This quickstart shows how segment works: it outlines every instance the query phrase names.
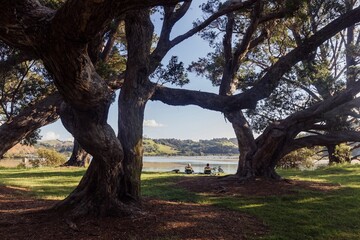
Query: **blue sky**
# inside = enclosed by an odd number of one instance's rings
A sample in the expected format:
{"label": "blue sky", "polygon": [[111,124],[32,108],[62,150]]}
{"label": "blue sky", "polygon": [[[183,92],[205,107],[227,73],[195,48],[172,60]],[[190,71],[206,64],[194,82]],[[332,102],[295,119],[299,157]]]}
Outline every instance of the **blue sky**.
{"label": "blue sky", "polygon": [[[226,137],[235,137],[231,124],[227,122],[222,114],[218,112],[209,111],[196,106],[176,107],[166,105],[160,102],[155,102],[149,101],[145,111],[144,132],[144,136],[152,138],[163,138],[194,139],[192,140]],[[203,57],[211,50],[207,42],[203,41],[200,37],[196,36],[183,42],[170,51],[164,60],[164,64],[168,63],[169,58],[173,55],[179,56],[180,61],[184,62],[186,67],[192,61],[196,61],[199,57]],[[192,22],[201,17],[201,12],[198,7],[202,1],[195,1],[188,14],[175,26],[173,37],[177,34],[181,34],[188,30],[192,27]],[[66,131],[59,120],[55,123],[42,128],[41,133],[44,140],[54,139],[67,140],[73,139],[71,134]],[[217,93],[218,89],[212,86],[211,82],[203,78],[189,73],[190,84],[184,86],[185,89],[198,90]],[[110,110],[109,118],[108,122],[114,129],[117,133],[117,101],[115,101]],[[154,19],[154,24],[158,31],[161,21],[158,19]]]}

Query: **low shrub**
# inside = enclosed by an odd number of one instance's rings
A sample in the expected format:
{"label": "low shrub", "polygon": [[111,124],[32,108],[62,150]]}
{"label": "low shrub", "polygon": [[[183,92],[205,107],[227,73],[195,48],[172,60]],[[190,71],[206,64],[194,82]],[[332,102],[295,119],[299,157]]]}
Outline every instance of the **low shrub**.
{"label": "low shrub", "polygon": [[[66,157],[63,155],[54,150],[50,149],[47,149],[41,148],[37,150],[38,157],[41,159],[43,159],[43,161],[40,161],[39,164],[46,166],[58,166],[64,164],[66,161]],[[34,162],[34,164],[38,164],[36,163]]]}
{"label": "low shrub", "polygon": [[288,154],[284,157],[277,163],[277,167],[287,169],[293,168],[297,169],[301,166],[308,168],[312,167],[314,164],[312,157],[316,154],[314,149],[308,148],[302,148]]}
{"label": "low shrub", "polygon": [[334,155],[338,158],[340,163],[351,162],[351,147],[348,145],[344,143],[343,143],[336,146]]}

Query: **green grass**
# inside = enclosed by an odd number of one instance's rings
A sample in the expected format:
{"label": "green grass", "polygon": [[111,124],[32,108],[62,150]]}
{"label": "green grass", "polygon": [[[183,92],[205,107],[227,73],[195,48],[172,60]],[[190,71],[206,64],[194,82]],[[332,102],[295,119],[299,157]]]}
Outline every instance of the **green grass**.
{"label": "green grass", "polygon": [[5,168],[0,168],[0,184],[25,188],[29,190],[29,194],[31,194],[37,197],[45,199],[63,199],[75,188],[85,171],[85,168],[35,168],[27,169]]}
{"label": "green grass", "polygon": [[[170,173],[144,173],[142,177],[142,195],[174,201],[205,203],[247,213],[255,216],[269,227],[270,234],[260,239],[274,240],[314,239],[324,240],[337,239],[360,239],[360,165],[342,165],[310,171],[286,170],[280,171],[281,175],[288,178],[338,184],[341,188],[327,192],[312,191],[302,189],[295,194],[279,196],[255,197],[220,197],[211,197],[188,192],[173,185],[177,182],[187,176]],[[77,184],[85,169],[38,168],[40,169],[0,169],[0,184],[27,188],[38,197],[50,199],[60,199],[66,196]]]}
{"label": "green grass", "polygon": [[343,165],[320,169],[313,171],[305,171],[291,170],[281,171],[280,174],[285,177],[302,180],[332,183],[341,185],[341,189],[328,192],[323,192],[307,190],[299,190],[297,194],[281,196],[263,197],[224,198],[200,196],[193,193],[182,193],[181,189],[172,187],[178,178],[168,174],[160,174],[149,175],[144,178],[144,194],[169,200],[186,201],[212,204],[217,206],[224,207],[254,215],[264,222],[270,228],[270,234],[260,239],[277,240],[286,239],[290,240],[301,239],[335,239],[360,239],[360,166],[356,165]]}

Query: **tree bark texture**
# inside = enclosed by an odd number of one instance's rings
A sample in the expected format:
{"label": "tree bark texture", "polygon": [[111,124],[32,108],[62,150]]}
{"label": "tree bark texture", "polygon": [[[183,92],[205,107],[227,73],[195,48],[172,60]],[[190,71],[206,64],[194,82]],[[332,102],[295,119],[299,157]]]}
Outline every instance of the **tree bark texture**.
{"label": "tree bark texture", "polygon": [[[96,72],[88,53],[88,46],[92,39],[98,39],[99,34],[103,33],[106,26],[115,18],[132,9],[160,4],[175,5],[178,1],[173,0],[139,1],[94,1],[72,0],[66,1],[62,7],[56,11],[51,10],[40,5],[37,1],[27,0],[25,1],[4,1],[0,3],[0,39],[12,46],[20,49],[27,53],[33,53],[43,61],[45,67],[52,75],[59,92],[64,98],[61,111],[61,120],[66,128],[86,151],[93,156],[93,161],[77,188],[63,201],[56,205],[56,209],[69,211],[75,216],[86,214],[104,215],[113,214],[121,215],[126,214],[137,208],[129,206],[129,202],[138,202],[140,192],[140,174],[142,162],[142,125],[145,102],[150,98],[150,94],[146,94],[151,88],[142,86],[148,79],[148,58],[152,37],[152,29],[147,28],[143,32],[141,24],[150,22],[148,16],[143,20],[137,16],[129,14],[128,27],[127,31],[130,39],[129,48],[128,70],[119,101],[120,105],[120,115],[119,138],[106,122],[109,108],[115,94],[110,90],[106,83]],[[119,139],[124,142],[126,149],[125,154]]]}
{"label": "tree bark texture", "polygon": [[360,82],[357,82],[351,90],[350,89],[334,97],[329,98],[306,109],[291,115],[285,119],[269,126],[265,130],[255,141],[255,147],[252,148],[253,152],[247,152],[246,158],[245,168],[239,168],[236,174],[241,179],[252,177],[263,177],[275,179],[280,179],[280,177],[275,171],[275,166],[280,159],[292,151],[305,147],[323,146],[327,147],[331,146],[335,147],[338,144],[346,142],[356,142],[360,141],[360,133],[355,131],[334,131],[321,135],[312,135],[300,138],[296,138],[300,132],[312,129],[318,127],[317,123],[326,121],[337,116],[339,111],[345,111],[354,107],[353,103],[357,103],[359,99],[351,100],[360,90]]}
{"label": "tree bark texture", "polygon": [[[127,34],[131,40],[128,47],[128,67],[120,97],[119,130],[118,138],[107,122],[108,111],[114,95],[106,83],[96,72],[88,52],[88,46],[92,39],[98,38],[108,24],[115,18],[131,10],[162,4],[173,5],[177,0],[156,0],[152,1],[138,0],[131,1],[93,0],[67,0],[58,12],[41,6],[38,1],[32,0],[16,1],[6,0],[0,2],[0,39],[6,43],[42,60],[46,68],[52,75],[58,89],[64,100],[61,109],[61,119],[64,125],[73,135],[84,149],[93,156],[93,161],[77,188],[64,201],[59,203],[56,208],[71,211],[73,215],[90,214],[102,215],[113,214],[127,214],[135,209],[126,204],[139,200],[139,170],[141,166],[142,144],[141,139],[143,114],[146,101],[151,97],[154,85],[146,84],[148,76],[148,53],[143,49],[150,49],[150,42],[145,42],[150,36],[147,26],[149,19],[129,14]],[[257,84],[254,88],[236,96],[231,97],[200,93],[196,91],[179,91],[162,87],[157,89],[156,99],[175,105],[196,104],[200,106],[219,111],[232,112],[236,110],[255,107],[258,100],[269,96],[279,81],[280,77],[296,63],[305,57],[324,41],[342,29],[360,21],[360,7],[344,15],[321,30],[277,62]],[[187,34],[175,39],[171,42],[171,46],[193,35],[196,28]],[[144,24],[144,28],[136,25]],[[143,14],[140,10],[137,14]]]}
{"label": "tree bark texture", "polygon": [[145,105],[150,98],[153,92],[147,83],[149,80],[149,57],[153,33],[154,28],[150,19],[149,10],[145,9],[143,10],[131,11],[126,16],[125,25],[126,23],[126,36],[128,44],[128,58],[124,84],[121,90],[118,102],[119,112],[118,124],[119,128],[118,137],[123,144],[124,154],[124,185],[127,196],[134,201],[139,201],[140,197],[140,178],[142,167],[143,147],[142,143],[143,133],[143,125]]}
{"label": "tree bark texture", "polygon": [[127,192],[122,181],[124,177],[123,161],[124,157],[122,146],[114,131],[107,123],[107,119],[109,107],[113,100],[114,94],[108,87],[106,83],[96,72],[88,53],[88,44],[94,38],[98,38],[107,24],[113,19],[116,14],[140,5],[150,4],[144,1],[117,1],[94,1],[68,0],[57,12],[41,6],[37,1],[25,0],[27,1],[4,1],[0,3],[0,38],[9,45],[19,48],[26,52],[35,53],[43,62],[47,70],[52,74],[55,84],[64,100],[61,107],[61,120],[66,128],[86,151],[93,156],[93,161],[77,188],[63,201],[57,205],[55,209],[70,211],[70,215],[76,216],[85,214],[102,215],[124,215],[136,209],[125,205],[128,201]]}
{"label": "tree bark texture", "polygon": [[195,91],[169,88],[161,86],[157,86],[156,91],[151,100],[158,100],[170,105],[178,106],[191,105],[196,105],[211,110],[223,112],[230,112],[241,109],[254,109],[258,101],[269,96],[277,86],[282,76],[292,68],[298,62],[305,59],[319,46],[325,41],[340,31],[360,21],[360,6],[348,12],[337,19],[331,22],[287,54],[279,58],[279,59],[273,66],[269,68],[265,75],[260,79],[256,83],[251,89],[247,90],[242,93],[231,96],[220,96],[217,94]]}
{"label": "tree bark texture", "polygon": [[335,144],[328,144],[330,145],[326,145],[327,150],[328,152],[329,164],[340,163],[340,159],[335,155],[336,151],[335,152],[336,146]]}
{"label": "tree bark texture", "polygon": [[87,215],[122,215],[130,213],[133,209],[129,206],[125,206],[124,201],[125,195],[120,180],[124,174],[122,165],[123,155],[122,147],[113,130],[106,122],[107,118],[107,112],[110,105],[99,106],[96,110],[82,111],[76,110],[63,102],[61,112],[61,119],[64,125],[74,136],[82,147],[93,156],[93,160],[78,186],[66,199],[55,206],[55,210],[70,211],[72,216]]}
{"label": "tree bark texture", "polygon": [[68,161],[64,164],[62,165],[67,166],[71,166],[84,167],[90,163],[91,155],[84,150],[80,145],[76,139],[75,138],[72,153],[72,154]]}
{"label": "tree bark texture", "polygon": [[23,139],[39,128],[58,120],[59,117],[60,105],[62,101],[62,97],[57,93],[55,93],[45,98],[39,102],[26,108],[18,115],[12,119],[8,122],[6,122],[0,126],[0,158],[11,148],[21,141]]}

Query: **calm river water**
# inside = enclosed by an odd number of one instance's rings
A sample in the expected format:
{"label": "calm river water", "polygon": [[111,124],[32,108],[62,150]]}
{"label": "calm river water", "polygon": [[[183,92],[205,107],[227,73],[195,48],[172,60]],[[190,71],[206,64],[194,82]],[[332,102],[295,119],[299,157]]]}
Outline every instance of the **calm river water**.
{"label": "calm river water", "polygon": [[[235,173],[237,168],[238,158],[237,156],[168,156],[145,156],[144,159],[143,171],[164,172],[173,170],[178,169],[183,173],[185,166],[189,163],[192,165],[195,172],[203,172],[203,169],[206,164],[209,163],[211,167],[216,167],[221,166],[225,173]],[[21,163],[23,159],[2,159],[0,162],[0,166],[7,167],[15,167]]]}

